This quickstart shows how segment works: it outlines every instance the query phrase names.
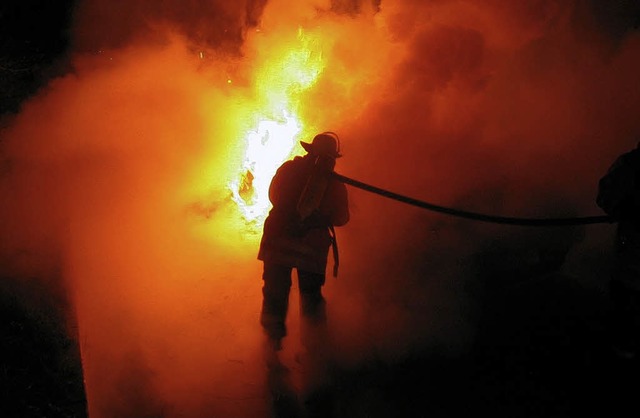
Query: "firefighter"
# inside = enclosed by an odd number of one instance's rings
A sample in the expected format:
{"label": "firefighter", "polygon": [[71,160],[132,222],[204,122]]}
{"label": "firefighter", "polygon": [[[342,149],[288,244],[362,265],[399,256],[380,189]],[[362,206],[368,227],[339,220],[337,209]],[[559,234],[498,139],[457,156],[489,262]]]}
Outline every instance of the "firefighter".
{"label": "firefighter", "polygon": [[617,224],[615,243],[615,258],[609,286],[611,304],[610,329],[614,354],[623,359],[633,359],[639,354],[640,346],[640,141],[636,148],[623,154],[615,160],[605,175],[600,179],[598,191],[597,203]]}
{"label": "firefighter", "polygon": [[345,225],[349,220],[348,197],[345,185],[330,176],[340,155],[338,136],[330,131],[315,135],[311,143],[300,141],[307,154],[285,162],[277,171],[270,185],[269,197],[273,206],[265,222],[258,258],[263,261],[263,299],[260,322],[268,338],[270,348],[276,351],[281,350],[281,343],[287,332],[285,325],[290,290],[292,283],[292,270],[296,268],[300,295],[300,307],[304,326],[321,327],[326,323],[325,300],[322,294],[329,250],[333,243],[334,253],[334,263],[337,263],[337,249],[332,227]]}

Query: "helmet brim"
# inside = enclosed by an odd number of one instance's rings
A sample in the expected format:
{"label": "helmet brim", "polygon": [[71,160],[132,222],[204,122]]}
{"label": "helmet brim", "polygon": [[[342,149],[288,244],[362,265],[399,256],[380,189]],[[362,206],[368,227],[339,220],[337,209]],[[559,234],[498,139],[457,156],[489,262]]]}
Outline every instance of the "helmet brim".
{"label": "helmet brim", "polygon": [[[312,143],[308,143],[303,141],[300,141],[301,146],[309,153],[312,154],[317,154]],[[339,158],[343,156],[339,153],[333,153],[328,155],[334,158]]]}

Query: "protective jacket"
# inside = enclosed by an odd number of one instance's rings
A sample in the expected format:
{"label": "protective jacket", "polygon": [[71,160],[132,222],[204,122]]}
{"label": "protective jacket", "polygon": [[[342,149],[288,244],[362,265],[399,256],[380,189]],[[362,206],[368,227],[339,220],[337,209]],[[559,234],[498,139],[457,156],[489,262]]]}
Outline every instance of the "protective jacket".
{"label": "protective jacket", "polygon": [[315,160],[311,154],[301,157],[297,157],[284,163],[277,171],[270,185],[269,198],[273,206],[265,222],[258,258],[266,262],[285,266],[316,273],[325,273],[329,249],[332,242],[330,227],[345,225],[349,219],[348,200],[346,186],[334,178],[330,178],[318,208],[312,215],[303,220],[298,213],[297,206],[301,195],[314,169]]}
{"label": "protective jacket", "polygon": [[624,283],[627,287],[640,291],[640,146],[635,149],[620,156],[612,165],[604,177],[600,180],[597,201],[598,205],[610,216],[618,222],[616,241],[617,266],[614,270],[613,280]]}
{"label": "protective jacket", "polygon": [[600,179],[598,192],[597,203],[605,212],[617,221],[626,222],[640,221],[640,145],[639,147],[618,157],[611,166],[605,175]]}

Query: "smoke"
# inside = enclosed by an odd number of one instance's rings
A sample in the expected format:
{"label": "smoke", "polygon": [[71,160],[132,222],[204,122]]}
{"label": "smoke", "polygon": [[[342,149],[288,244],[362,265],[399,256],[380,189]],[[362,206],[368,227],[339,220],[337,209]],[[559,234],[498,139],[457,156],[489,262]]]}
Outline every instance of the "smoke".
{"label": "smoke", "polygon": [[[634,79],[640,63],[638,52],[640,38],[637,31],[607,32],[584,3],[551,1],[509,2],[492,1],[474,2],[435,1],[383,3],[381,13],[394,48],[401,51],[393,68],[358,118],[342,128],[345,158],[338,164],[343,173],[388,189],[437,204],[485,213],[526,217],[570,217],[602,214],[594,204],[598,180],[617,155],[635,146],[640,134],[637,118],[640,98]],[[543,266],[546,254],[566,254],[563,273],[583,281],[583,285],[601,287],[607,276],[606,264],[611,228],[599,226],[568,228],[521,228],[474,223],[432,214],[353,190],[354,219],[342,234],[351,253],[345,255],[345,278],[336,285],[334,300],[353,322],[346,333],[359,335],[369,357],[390,361],[431,346],[453,355],[470,347],[485,293],[489,287],[514,285]],[[352,260],[370,260],[367,266]],[[358,277],[356,285],[349,281],[351,276]]]}
{"label": "smoke", "polygon": [[159,2],[151,0],[140,0],[132,2],[107,2],[100,0],[84,0],[79,2],[76,11],[76,22],[74,30],[76,50],[91,51],[124,47],[142,39],[154,39],[158,34],[158,26],[168,27],[182,34],[191,42],[195,44],[237,53],[245,37],[246,31],[258,24],[266,0],[246,0],[230,2],[218,1],[195,0],[187,3],[176,0],[170,0]]}
{"label": "smoke", "polygon": [[[437,204],[511,216],[567,216],[600,214],[594,203],[596,182],[617,155],[634,146],[640,134],[640,92],[633,88],[640,70],[639,31],[608,31],[587,3],[544,0],[522,2],[486,1],[374,2],[330,1],[160,2],[143,1],[120,3],[87,0],[78,4],[74,32],[73,72],[56,79],[29,101],[2,134],[2,260],[5,271],[47,277],[60,270],[74,306],[91,416],[259,416],[265,414],[259,323],[261,266],[255,258],[259,237],[239,219],[227,185],[241,171],[243,138],[259,118],[265,94],[255,89],[256,75],[276,50],[286,48],[300,28],[322,36],[321,53],[327,63],[315,85],[300,94],[296,109],[308,132],[331,129],[341,135],[343,156],[336,169],[345,175]],[[491,244],[525,250],[553,244],[571,250],[567,273],[581,273],[579,264],[609,243],[585,244],[591,235],[582,229],[537,231],[450,219],[351,189],[352,222],[338,231],[341,254],[340,277],[326,281],[330,325],[342,364],[395,360],[435,346],[456,354],[471,344],[479,305],[476,290],[482,278],[477,256]],[[290,345],[296,346],[296,308],[292,308]],[[596,241],[607,233],[597,226]]]}
{"label": "smoke", "polygon": [[[76,73],[54,81],[41,95],[28,103],[5,134],[5,155],[10,163],[3,181],[3,195],[13,197],[2,235],[12,237],[5,254],[25,252],[36,261],[53,252],[58,259],[76,312],[91,416],[139,416],[139,410],[160,408],[168,414],[172,405],[182,405],[183,411],[207,406],[189,404],[190,395],[180,388],[205,387],[221,388],[219,379],[235,374],[234,384],[260,385],[242,374],[256,375],[257,362],[251,360],[259,334],[252,329],[258,309],[257,267],[250,262],[253,242],[241,240],[241,232],[230,226],[225,181],[234,150],[228,149],[237,128],[227,123],[229,101],[201,74],[178,39],[160,48],[135,47],[78,59]],[[127,405],[134,387],[148,393],[137,402],[154,402],[160,405]],[[216,218],[208,222],[203,207]],[[230,392],[239,390],[233,385],[225,385]]]}

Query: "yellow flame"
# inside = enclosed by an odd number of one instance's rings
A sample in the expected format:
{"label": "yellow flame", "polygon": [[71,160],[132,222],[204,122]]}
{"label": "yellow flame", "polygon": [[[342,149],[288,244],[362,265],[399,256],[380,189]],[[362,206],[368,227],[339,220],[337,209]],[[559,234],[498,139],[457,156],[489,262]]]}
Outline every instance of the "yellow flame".
{"label": "yellow flame", "polygon": [[245,219],[251,222],[255,221],[259,222],[263,221],[269,209],[268,189],[271,180],[280,164],[290,156],[295,143],[294,139],[300,131],[300,125],[296,118],[290,115],[284,114],[281,121],[266,120],[259,122],[257,129],[248,133],[246,138],[247,148],[245,154],[245,159],[238,179],[231,183],[231,189],[234,201],[238,204]]}
{"label": "yellow flame", "polygon": [[278,167],[286,160],[295,155],[297,138],[304,130],[304,125],[297,115],[302,93],[314,85],[324,68],[319,39],[308,34],[299,27],[296,39],[292,44],[275,51],[270,51],[271,59],[262,66],[256,75],[256,88],[262,100],[261,118],[256,127],[248,132],[245,137],[245,157],[241,168],[236,178],[229,185],[234,200],[237,204],[244,219],[258,228],[262,226],[271,205],[268,196],[269,184]]}

